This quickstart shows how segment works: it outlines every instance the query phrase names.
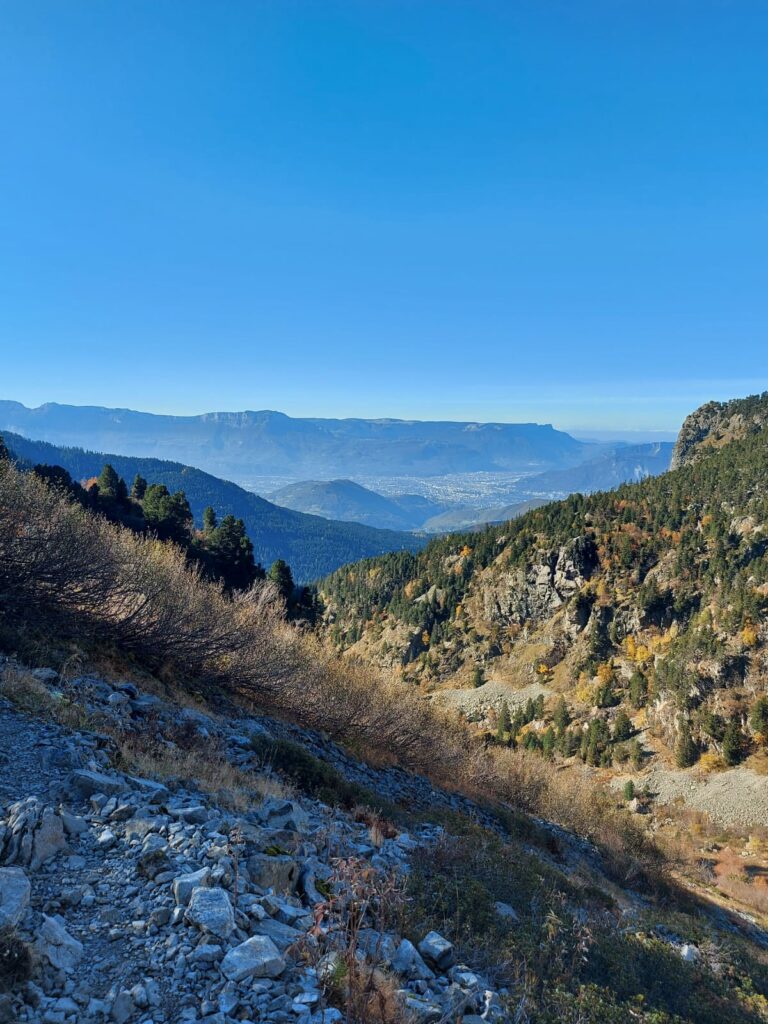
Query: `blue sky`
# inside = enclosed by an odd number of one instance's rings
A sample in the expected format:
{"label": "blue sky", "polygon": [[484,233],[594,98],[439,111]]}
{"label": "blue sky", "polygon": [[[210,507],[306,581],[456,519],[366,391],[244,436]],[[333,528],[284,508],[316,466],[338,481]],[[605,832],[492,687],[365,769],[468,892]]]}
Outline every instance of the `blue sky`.
{"label": "blue sky", "polygon": [[35,404],[48,400],[191,413],[214,409],[275,408],[294,414],[544,421],[582,429],[671,429],[699,402],[768,388],[768,230],[768,4],[675,0],[399,2],[130,0],[10,0],[0,6],[0,396]]}

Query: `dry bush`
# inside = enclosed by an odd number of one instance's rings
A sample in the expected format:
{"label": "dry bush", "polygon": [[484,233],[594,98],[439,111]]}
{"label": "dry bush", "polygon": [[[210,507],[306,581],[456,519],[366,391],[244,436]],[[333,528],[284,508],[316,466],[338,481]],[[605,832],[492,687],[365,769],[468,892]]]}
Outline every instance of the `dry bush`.
{"label": "dry bush", "polygon": [[0,992],[8,991],[27,981],[32,976],[33,961],[32,954],[29,946],[19,937],[14,928],[8,925],[2,925],[0,929]]}

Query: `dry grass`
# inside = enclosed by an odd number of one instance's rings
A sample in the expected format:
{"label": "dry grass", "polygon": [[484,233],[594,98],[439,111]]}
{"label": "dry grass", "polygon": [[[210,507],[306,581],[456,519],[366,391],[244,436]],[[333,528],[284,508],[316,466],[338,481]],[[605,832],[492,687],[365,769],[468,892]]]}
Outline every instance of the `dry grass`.
{"label": "dry grass", "polygon": [[222,753],[208,743],[188,748],[167,745],[132,735],[118,739],[119,766],[128,772],[166,782],[177,781],[192,785],[216,800],[219,805],[242,814],[269,798],[286,799],[294,794],[288,785],[270,774],[247,772],[230,764]]}
{"label": "dry grass", "polygon": [[52,690],[29,672],[13,666],[5,666],[0,673],[0,694],[11,702],[18,710],[34,716],[54,721],[67,728],[75,730],[100,730],[106,727],[107,719],[90,714],[81,703],[72,699],[62,691]]}

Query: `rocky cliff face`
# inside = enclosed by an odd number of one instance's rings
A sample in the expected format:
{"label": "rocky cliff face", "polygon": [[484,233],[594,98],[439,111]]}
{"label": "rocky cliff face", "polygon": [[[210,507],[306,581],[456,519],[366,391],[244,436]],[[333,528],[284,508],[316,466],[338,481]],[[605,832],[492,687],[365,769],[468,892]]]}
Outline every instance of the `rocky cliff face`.
{"label": "rocky cliff face", "polygon": [[708,451],[760,430],[768,424],[768,392],[761,394],[727,402],[708,402],[688,416],[682,426],[672,455],[671,470],[694,462]]}
{"label": "rocky cliff face", "polygon": [[543,555],[541,559],[527,568],[493,575],[485,585],[478,586],[478,595],[484,619],[489,622],[497,622],[504,625],[542,622],[551,616],[582,588],[598,565],[597,553],[593,541],[586,537],[577,537],[571,542]]}

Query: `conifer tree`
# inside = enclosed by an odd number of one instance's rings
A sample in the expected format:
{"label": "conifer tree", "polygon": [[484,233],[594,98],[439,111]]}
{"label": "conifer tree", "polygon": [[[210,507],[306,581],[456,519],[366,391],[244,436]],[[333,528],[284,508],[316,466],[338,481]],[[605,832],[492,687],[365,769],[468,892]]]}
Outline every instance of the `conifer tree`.
{"label": "conifer tree", "polygon": [[560,736],[571,722],[571,716],[565,698],[561,695],[555,708],[553,720]]}
{"label": "conifer tree", "polygon": [[677,741],[675,749],[675,759],[679,768],[686,768],[692,766],[698,758],[698,749],[692,737],[689,725],[687,719],[681,718],[679,722],[679,729]]}
{"label": "conifer tree", "polygon": [[290,568],[283,559],[277,559],[271,566],[267,575],[269,580],[275,583],[281,595],[287,603],[290,599],[292,595],[294,587],[294,582]]}
{"label": "conifer tree", "polygon": [[100,497],[108,499],[116,499],[118,496],[119,483],[120,479],[113,467],[109,464],[105,464],[96,482],[98,486],[98,492]]}
{"label": "conifer tree", "polygon": [[215,510],[212,506],[207,506],[203,512],[203,529],[206,534],[212,533],[217,528],[217,518]]}
{"label": "conifer tree", "polygon": [[735,766],[743,759],[745,751],[745,737],[742,731],[738,718],[734,716],[727,724],[725,730],[722,743],[722,752],[725,763],[729,766]]}
{"label": "conifer tree", "polygon": [[502,742],[505,742],[511,730],[510,714],[508,705],[506,701],[502,701],[499,713],[497,729],[497,739]]}
{"label": "conifer tree", "polygon": [[145,495],[147,488],[147,482],[138,472],[134,479],[131,489],[131,497],[139,501],[142,501]]}

